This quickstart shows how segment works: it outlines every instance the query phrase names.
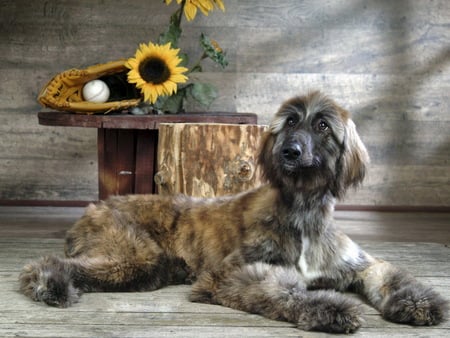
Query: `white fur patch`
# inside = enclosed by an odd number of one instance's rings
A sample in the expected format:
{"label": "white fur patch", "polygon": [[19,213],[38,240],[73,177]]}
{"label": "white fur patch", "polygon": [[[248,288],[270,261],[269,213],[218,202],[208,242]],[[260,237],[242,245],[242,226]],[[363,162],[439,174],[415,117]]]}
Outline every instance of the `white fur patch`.
{"label": "white fur patch", "polygon": [[[324,273],[316,266],[312,266],[308,264],[306,260],[307,252],[315,249],[310,247],[310,243],[309,238],[303,236],[302,241],[302,253],[298,264],[303,276],[306,280],[310,280],[318,278],[324,276]],[[317,251],[317,254],[319,254],[319,251]]]}
{"label": "white fur patch", "polygon": [[343,262],[351,264],[357,264],[361,261],[360,254],[361,250],[359,246],[354,242],[348,238],[346,238],[346,240],[340,252],[340,258]]}
{"label": "white fur patch", "polygon": [[323,272],[319,270],[317,270],[312,267],[308,266],[308,265],[304,256],[305,255],[302,255],[299,261],[299,266],[302,273],[302,274],[306,280],[311,280],[319,278],[323,276],[324,276]]}
{"label": "white fur patch", "polygon": [[[306,237],[302,237],[302,252],[298,264],[302,274],[306,280],[311,280],[324,277],[334,278],[336,273],[342,268],[343,270],[346,267],[360,264],[362,259],[361,254],[362,251],[359,246],[350,239],[344,235],[342,242],[332,250],[323,246],[321,242],[311,244],[310,239]],[[329,253],[334,252],[331,257],[325,253]],[[307,257],[313,257],[314,259],[307,260]],[[308,261],[312,261],[314,264],[308,263]]]}

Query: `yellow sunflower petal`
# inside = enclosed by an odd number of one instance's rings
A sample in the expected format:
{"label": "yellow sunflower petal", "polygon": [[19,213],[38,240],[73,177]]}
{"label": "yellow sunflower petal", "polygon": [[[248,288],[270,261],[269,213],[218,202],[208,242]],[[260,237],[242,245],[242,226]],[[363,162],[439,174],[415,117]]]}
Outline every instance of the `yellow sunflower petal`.
{"label": "yellow sunflower petal", "polygon": [[169,81],[166,82],[161,85],[164,87],[165,94],[166,92],[169,95],[173,94],[176,91],[177,87],[176,83]]}
{"label": "yellow sunflower petal", "polygon": [[195,17],[197,12],[197,7],[188,0],[185,5],[184,8],[184,13],[188,21],[191,21],[196,18]]}
{"label": "yellow sunflower petal", "polygon": [[[223,0],[177,0],[178,5],[183,1],[184,1],[184,14],[187,20],[187,21],[191,21],[195,19],[198,9],[206,16],[213,10],[217,7],[223,11],[225,11],[225,7],[223,3]],[[170,4],[173,0],[165,0],[166,4]]]}
{"label": "yellow sunflower petal", "polygon": [[214,8],[212,4],[209,0],[191,0],[193,4],[195,4],[197,8],[199,8],[204,15],[207,16],[208,16],[210,10],[211,12]]}
{"label": "yellow sunflower petal", "polygon": [[175,74],[173,75],[172,75],[170,79],[175,82],[178,83],[184,83],[188,80],[187,76],[179,74]]}
{"label": "yellow sunflower petal", "polygon": [[222,1],[223,0],[214,0],[215,3],[217,7],[221,9],[224,13],[225,11],[225,7]]}
{"label": "yellow sunflower petal", "polygon": [[172,95],[177,89],[177,84],[187,82],[187,77],[183,73],[188,72],[187,68],[177,66],[183,61],[178,55],[180,49],[172,49],[170,43],[163,45],[154,44],[150,42],[149,44],[141,44],[137,50],[134,58],[127,59],[125,66],[130,69],[127,74],[128,82],[134,84],[142,93],[145,101],[155,103],[159,96],[164,95]]}

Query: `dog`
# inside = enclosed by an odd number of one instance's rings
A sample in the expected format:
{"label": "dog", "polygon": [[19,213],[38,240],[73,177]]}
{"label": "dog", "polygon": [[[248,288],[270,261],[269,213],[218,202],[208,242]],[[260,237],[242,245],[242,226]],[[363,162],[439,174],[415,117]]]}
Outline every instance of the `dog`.
{"label": "dog", "polygon": [[299,329],[351,334],[362,324],[361,302],[341,292],[352,291],[364,296],[387,320],[414,325],[434,325],[443,321],[448,310],[448,303],[438,293],[414,279],[411,275],[385,261],[372,257],[337,228],[333,220],[335,201],[342,198],[349,188],[358,186],[364,178],[370,159],[349,113],[319,91],[289,99],[282,105],[262,139],[258,159],[266,184],[236,195],[207,199],[177,196],[139,195],[117,196],[87,207],[85,213],[67,233],[65,250],[66,258],[48,256],[25,266],[20,276],[20,290],[31,299],[59,307],[67,307],[78,301],[83,292],[114,291],[151,291],[167,285],[193,282],[190,301],[220,305],[294,323]]}

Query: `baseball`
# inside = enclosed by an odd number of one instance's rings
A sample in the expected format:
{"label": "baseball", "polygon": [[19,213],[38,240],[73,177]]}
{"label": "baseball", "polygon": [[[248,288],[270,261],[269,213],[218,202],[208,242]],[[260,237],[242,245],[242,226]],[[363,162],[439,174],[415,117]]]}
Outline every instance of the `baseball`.
{"label": "baseball", "polygon": [[110,95],[110,91],[106,83],[101,80],[93,80],[86,83],[83,88],[82,93],[84,100],[87,101],[97,103],[103,103],[108,101]]}

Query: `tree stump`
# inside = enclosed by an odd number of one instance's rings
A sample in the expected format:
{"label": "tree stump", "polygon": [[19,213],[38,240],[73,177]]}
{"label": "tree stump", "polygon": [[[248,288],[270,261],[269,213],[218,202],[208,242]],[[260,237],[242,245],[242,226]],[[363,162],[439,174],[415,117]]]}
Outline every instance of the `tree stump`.
{"label": "tree stump", "polygon": [[265,126],[253,125],[215,124],[208,123],[202,124],[189,124],[178,123],[174,124],[161,124],[159,130],[158,153],[158,171],[155,178],[159,194],[172,194],[181,193],[192,196],[201,197],[211,197],[237,193],[251,188],[260,184],[260,174],[256,164],[257,149],[262,133],[266,128]]}

